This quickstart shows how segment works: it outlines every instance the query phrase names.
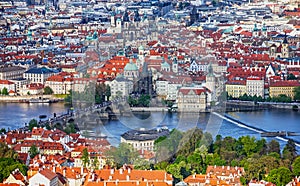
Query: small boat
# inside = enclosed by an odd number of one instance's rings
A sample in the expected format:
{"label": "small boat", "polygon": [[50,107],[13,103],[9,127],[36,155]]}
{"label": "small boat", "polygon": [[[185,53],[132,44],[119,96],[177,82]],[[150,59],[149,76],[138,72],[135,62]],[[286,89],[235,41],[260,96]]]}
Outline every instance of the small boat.
{"label": "small boat", "polygon": [[290,136],[299,136],[299,133],[295,132],[287,132],[287,135]]}
{"label": "small boat", "polygon": [[265,132],[261,133],[261,137],[274,137],[279,136],[283,137],[287,135],[286,131],[278,131],[276,132]]}
{"label": "small boat", "polygon": [[43,119],[47,118],[47,115],[39,115],[39,119]]}
{"label": "small boat", "polygon": [[29,103],[49,103],[52,102],[48,99],[35,99],[33,98],[29,100]]}

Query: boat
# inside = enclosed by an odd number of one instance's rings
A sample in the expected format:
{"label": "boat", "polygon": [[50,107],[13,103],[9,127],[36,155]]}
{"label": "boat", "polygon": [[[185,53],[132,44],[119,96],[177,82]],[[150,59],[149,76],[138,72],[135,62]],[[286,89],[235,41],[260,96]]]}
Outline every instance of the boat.
{"label": "boat", "polygon": [[299,136],[299,133],[295,132],[287,132],[287,135],[290,136]]}
{"label": "boat", "polygon": [[286,131],[278,131],[276,132],[263,132],[261,133],[261,137],[277,137],[275,136],[285,137],[287,135]]}
{"label": "boat", "polygon": [[33,98],[29,100],[29,103],[49,103],[52,102],[48,99],[35,99]]}

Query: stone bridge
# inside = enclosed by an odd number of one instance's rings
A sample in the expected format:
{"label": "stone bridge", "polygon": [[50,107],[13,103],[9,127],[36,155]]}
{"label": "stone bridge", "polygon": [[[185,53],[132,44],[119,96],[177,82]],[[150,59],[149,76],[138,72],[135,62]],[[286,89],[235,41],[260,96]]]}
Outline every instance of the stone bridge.
{"label": "stone bridge", "polygon": [[42,121],[39,122],[39,125],[43,127],[49,124],[52,128],[56,125],[61,125],[62,128],[66,127],[68,123],[74,122],[76,126],[77,126],[79,130],[92,130],[98,126],[103,125],[109,120],[115,120],[121,116],[130,115],[130,108],[127,102],[128,101],[122,100],[110,102],[106,102],[102,104],[87,106],[86,107],[82,105],[77,110],[76,106],[74,110],[68,110],[68,113],[56,116],[57,117],[48,118],[48,120]]}

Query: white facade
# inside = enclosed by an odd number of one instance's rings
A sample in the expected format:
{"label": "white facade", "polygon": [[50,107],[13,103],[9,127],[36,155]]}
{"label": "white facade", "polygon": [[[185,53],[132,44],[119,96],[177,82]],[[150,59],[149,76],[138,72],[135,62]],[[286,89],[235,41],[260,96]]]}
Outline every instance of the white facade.
{"label": "white facade", "polygon": [[251,78],[251,77],[247,79],[246,84],[246,92],[248,96],[254,96],[256,95],[257,97],[260,96],[263,98],[264,98],[264,80],[260,78]]}
{"label": "white facade", "polygon": [[205,89],[204,88],[188,87],[183,87],[179,89],[178,94],[177,102],[178,106],[178,111],[181,112],[198,112],[203,111],[206,109],[207,105],[207,94]]}
{"label": "white facade", "polygon": [[133,82],[124,78],[118,78],[118,77],[112,81],[106,81],[105,84],[110,86],[111,92],[111,96],[114,97],[123,97],[129,95],[133,90]]}
{"label": "white facade", "polygon": [[29,179],[29,186],[37,186],[41,185],[48,186],[57,186],[58,184],[58,179],[57,175],[54,179],[50,180],[43,175],[39,172]]}
{"label": "white facade", "polygon": [[181,85],[183,84],[176,82],[171,82],[167,80],[157,80],[156,83],[156,91],[157,95],[163,97],[167,99],[165,100],[176,100],[177,98],[178,89],[183,86]]}
{"label": "white facade", "polygon": [[54,94],[68,94],[71,89],[72,91],[73,81],[53,81],[49,80],[49,81],[47,80],[45,84],[45,87],[49,86],[53,91]]}
{"label": "white facade", "polygon": [[147,140],[143,141],[135,140],[127,140],[121,137],[121,143],[126,143],[132,145],[133,148],[137,150],[144,150],[153,151],[154,149],[154,141],[156,140]]}
{"label": "white facade", "polygon": [[10,82],[5,81],[7,82],[3,83],[2,82],[0,79],[0,91],[2,91],[5,87],[9,93],[10,89],[11,90],[15,92],[16,90],[16,85],[13,83],[9,81]]}
{"label": "white facade", "polygon": [[44,73],[36,72],[33,70],[28,70],[30,71],[26,71],[23,75],[23,78],[27,79],[31,82],[29,83],[39,83],[44,84],[47,79],[51,76],[55,74],[54,72],[50,72]]}

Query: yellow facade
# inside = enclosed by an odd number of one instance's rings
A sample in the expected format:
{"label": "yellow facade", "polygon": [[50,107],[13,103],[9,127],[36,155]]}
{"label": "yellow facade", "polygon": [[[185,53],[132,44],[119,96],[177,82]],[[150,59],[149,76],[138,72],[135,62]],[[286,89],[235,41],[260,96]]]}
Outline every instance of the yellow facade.
{"label": "yellow facade", "polygon": [[269,95],[272,99],[272,97],[276,97],[282,94],[283,94],[289,97],[294,98],[294,90],[295,86],[270,86],[269,89]]}
{"label": "yellow facade", "polygon": [[242,84],[226,84],[226,91],[228,94],[228,96],[232,96],[233,98],[237,98],[244,95],[246,92],[246,85]]}

